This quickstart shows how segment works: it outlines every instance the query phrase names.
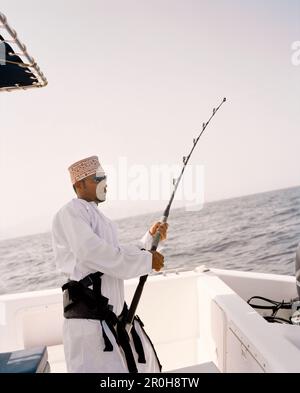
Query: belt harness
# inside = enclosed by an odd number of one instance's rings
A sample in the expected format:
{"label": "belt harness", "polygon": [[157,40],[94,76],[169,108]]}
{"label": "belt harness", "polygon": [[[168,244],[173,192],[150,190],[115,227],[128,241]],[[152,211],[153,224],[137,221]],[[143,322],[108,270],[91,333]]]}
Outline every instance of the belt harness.
{"label": "belt harness", "polygon": [[[99,320],[102,329],[102,333],[105,345],[103,351],[113,351],[113,346],[105,332],[103,325],[104,320],[115,338],[117,344],[121,347],[124,352],[129,373],[137,373],[138,371],[130,344],[130,338],[125,328],[128,314],[128,309],[125,301],[123,309],[119,317],[112,311],[113,307],[108,303],[108,299],[101,294],[101,277],[104,273],[96,272],[88,275],[79,281],[70,280],[62,286],[64,311],[64,317],[68,319],[72,318],[89,319]],[[133,324],[130,332],[139,363],[146,363],[146,360],[142,342]],[[135,315],[134,319],[138,322],[149,341],[153,349],[159,365],[160,369],[162,368],[152,343],[150,339],[143,328],[143,324],[139,317]]]}

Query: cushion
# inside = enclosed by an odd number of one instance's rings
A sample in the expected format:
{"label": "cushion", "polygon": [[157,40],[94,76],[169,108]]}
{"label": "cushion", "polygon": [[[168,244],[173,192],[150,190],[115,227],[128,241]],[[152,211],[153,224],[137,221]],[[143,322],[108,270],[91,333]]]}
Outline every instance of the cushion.
{"label": "cushion", "polygon": [[0,353],[0,373],[41,373],[49,371],[48,357],[47,346],[32,348],[10,352],[4,353]]}

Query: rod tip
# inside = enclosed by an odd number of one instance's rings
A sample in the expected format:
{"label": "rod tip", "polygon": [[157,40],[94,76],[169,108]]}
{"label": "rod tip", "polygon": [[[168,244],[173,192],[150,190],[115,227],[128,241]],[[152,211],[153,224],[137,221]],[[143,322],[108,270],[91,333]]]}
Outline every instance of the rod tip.
{"label": "rod tip", "polygon": [[223,100],[223,102],[226,102],[226,97],[224,97]]}

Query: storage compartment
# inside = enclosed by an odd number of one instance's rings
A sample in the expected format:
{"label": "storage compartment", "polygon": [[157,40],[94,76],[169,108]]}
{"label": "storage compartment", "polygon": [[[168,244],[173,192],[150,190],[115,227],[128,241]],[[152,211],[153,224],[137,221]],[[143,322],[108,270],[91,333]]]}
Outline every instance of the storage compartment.
{"label": "storage compartment", "polygon": [[264,368],[265,364],[262,358],[258,353],[257,349],[243,339],[242,335],[239,335],[239,331],[235,327],[233,331],[230,327],[227,332],[227,340],[226,363],[226,372],[232,373],[236,372],[259,373],[265,372]]}

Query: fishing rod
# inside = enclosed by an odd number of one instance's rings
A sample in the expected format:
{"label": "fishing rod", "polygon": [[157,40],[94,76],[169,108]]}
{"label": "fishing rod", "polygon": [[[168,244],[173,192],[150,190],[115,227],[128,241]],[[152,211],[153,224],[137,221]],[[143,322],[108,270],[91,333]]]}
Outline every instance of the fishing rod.
{"label": "fishing rod", "polygon": [[[217,108],[213,108],[213,112],[208,121],[202,125],[202,129],[198,137],[193,139],[193,145],[191,150],[188,155],[183,157],[183,166],[180,175],[175,182],[173,181],[174,188],[171,196],[167,206],[164,211],[163,215],[160,221],[162,224],[167,222],[173,200],[179,184],[184,172],[186,167],[195,148],[201,136],[207,127],[211,120],[226,100],[224,97],[222,101]],[[144,285],[147,279],[148,275],[145,275],[140,277],[139,283],[134,294],[127,316],[126,327],[127,332],[129,333],[132,325],[137,307],[143,290]],[[160,240],[160,234],[158,229],[153,239],[150,251],[156,251],[158,244]]]}

